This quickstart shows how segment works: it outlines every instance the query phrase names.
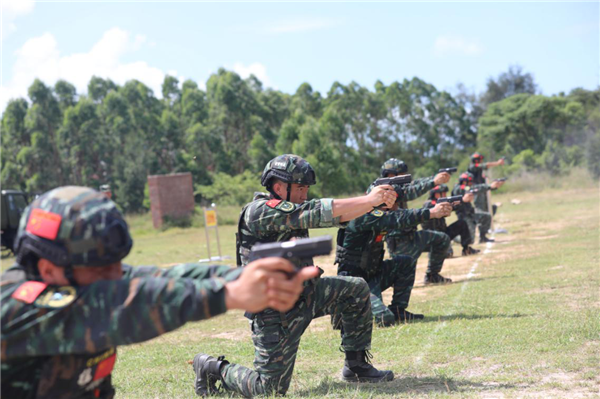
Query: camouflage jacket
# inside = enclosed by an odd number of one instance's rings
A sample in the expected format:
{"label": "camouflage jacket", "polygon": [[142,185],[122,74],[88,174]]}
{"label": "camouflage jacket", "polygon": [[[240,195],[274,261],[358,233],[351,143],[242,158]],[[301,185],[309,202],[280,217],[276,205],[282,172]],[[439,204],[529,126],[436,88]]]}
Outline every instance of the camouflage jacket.
{"label": "camouflage jacket", "polygon": [[385,212],[377,209],[351,221],[345,229],[340,229],[338,233],[335,264],[338,263],[338,274],[350,275],[369,279],[379,273],[384,253],[384,237],[391,231],[417,225],[422,222],[429,219],[429,209],[417,209],[390,211]]}
{"label": "camouflage jacket", "polygon": [[[445,232],[447,228],[447,226],[445,218],[438,218],[436,219],[431,219],[421,223],[422,228],[425,230],[432,230],[436,231]],[[434,200],[429,200],[424,203],[423,209],[430,209],[434,207],[437,201]]]}
{"label": "camouflage jacket", "polygon": [[[491,186],[484,184],[478,184],[470,186],[463,184],[456,184],[452,191],[452,196],[463,195],[468,192],[473,190],[477,190],[480,192],[476,195],[484,195],[486,191],[491,190]],[[472,214],[476,211],[471,203],[462,203],[454,208],[458,216],[462,216]]]}
{"label": "camouflage jacket", "polygon": [[[333,199],[315,199],[299,204],[272,198],[267,193],[256,193],[253,201],[245,206],[241,212],[238,227],[237,240],[238,266],[245,266],[248,262],[248,257],[253,244],[286,241],[292,238],[308,238],[308,229],[314,228],[337,227],[345,227],[346,223],[341,223],[339,218],[333,218]],[[312,259],[306,259],[302,261],[302,266],[313,265]]]}
{"label": "camouflage jacket", "polygon": [[7,398],[72,398],[111,397],[115,394],[111,382],[111,374],[116,358],[116,347],[145,341],[175,329],[190,321],[202,320],[226,312],[223,284],[238,277],[241,271],[224,266],[201,266],[197,264],[183,264],[167,269],[152,267],[124,267],[124,279],[112,281],[99,281],[87,286],[54,286],[36,281],[27,281],[22,266],[15,265],[1,276],[1,369],[2,373],[1,396]]}
{"label": "camouflage jacket", "polygon": [[468,168],[467,171],[473,174],[473,183],[476,184],[480,184],[485,183],[485,176],[483,172],[483,171],[488,169],[487,163],[471,163]]}

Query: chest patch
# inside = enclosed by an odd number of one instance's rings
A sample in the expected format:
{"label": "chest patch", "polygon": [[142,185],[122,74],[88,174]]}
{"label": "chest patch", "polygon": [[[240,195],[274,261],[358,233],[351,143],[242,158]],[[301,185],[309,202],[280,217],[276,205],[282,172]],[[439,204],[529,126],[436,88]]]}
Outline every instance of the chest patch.
{"label": "chest patch", "polygon": [[380,234],[375,237],[375,242],[378,242],[376,243],[382,242],[384,238],[387,233],[388,232],[381,232]]}
{"label": "chest patch", "polygon": [[29,304],[33,303],[38,297],[46,288],[48,286],[46,283],[34,281],[27,281],[20,286],[10,297],[23,302]]}
{"label": "chest patch", "polygon": [[65,286],[61,287],[51,287],[41,296],[35,301],[36,306],[46,308],[60,308],[68,305],[74,301],[76,297],[76,289],[71,286]]}
{"label": "chest patch", "polygon": [[279,210],[287,213],[291,212],[295,209],[295,205],[293,203],[286,201],[282,201],[274,208]]}
{"label": "chest patch", "polygon": [[378,209],[375,209],[369,213],[372,213],[370,214],[376,217],[380,217],[384,215],[384,213],[383,211]]}

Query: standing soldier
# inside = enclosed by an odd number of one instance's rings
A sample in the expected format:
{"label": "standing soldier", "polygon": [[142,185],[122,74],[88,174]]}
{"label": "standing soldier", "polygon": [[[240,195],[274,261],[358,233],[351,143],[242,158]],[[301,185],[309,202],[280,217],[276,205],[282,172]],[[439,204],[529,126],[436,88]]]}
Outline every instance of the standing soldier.
{"label": "standing soldier", "polygon": [[[394,379],[392,371],[379,371],[369,363],[372,328],[372,317],[368,286],[364,279],[338,276],[317,278],[306,284],[304,291],[292,309],[285,314],[272,309],[257,313],[245,314],[251,321],[252,338],[255,346],[254,370],[200,353],[195,356],[193,365],[196,376],[196,394],[203,395],[216,392],[216,381],[221,380],[223,387],[247,397],[262,395],[285,394],[289,387],[300,339],[312,319],[327,315],[342,315],[342,345],[346,358],[341,377],[346,381],[373,382],[388,381]],[[252,201],[242,209],[238,226],[238,258],[241,266],[246,266],[252,245],[308,237],[308,228],[344,227],[346,222],[364,214],[383,203],[389,207],[393,205],[396,195],[391,186],[379,186],[366,196],[346,199],[316,199],[307,201],[309,187],[317,182],[311,165],[299,156],[288,154],[276,157],[267,164],[262,175],[261,183],[271,194],[257,193]],[[314,265],[313,259],[302,259],[302,266]]]}
{"label": "standing soldier", "polygon": [[[424,230],[417,231],[417,225],[404,228],[400,227],[388,232],[386,240],[390,253],[393,257],[404,255],[411,257],[414,261],[410,269],[415,271],[418,259],[422,252],[429,252],[429,263],[425,279],[425,284],[442,283],[450,283],[451,279],[439,275],[450,243],[448,236],[440,232]],[[407,202],[417,198],[425,193],[436,185],[447,183],[451,177],[449,173],[443,172],[431,177],[419,179],[410,184],[404,186],[399,195],[399,205],[401,209],[407,209]],[[407,173],[408,169],[405,163],[393,158],[385,162],[381,170],[381,177],[392,177]],[[415,275],[413,274],[411,281],[404,289],[408,291],[409,295],[413,288]]]}
{"label": "standing soldier", "polygon": [[145,341],[175,329],[190,321],[206,319],[235,308],[258,312],[268,306],[283,311],[291,307],[302,290],[302,282],[317,275],[307,269],[288,281],[281,272],[293,272],[293,265],[282,259],[273,258],[256,261],[242,271],[224,266],[179,265],[169,269],[150,267],[134,268],[120,264],[133,245],[125,221],[113,202],[103,194],[88,188],[71,186],[54,189],[36,199],[22,215],[16,246],[17,264],[3,274],[1,280],[1,368],[2,372],[1,395],[6,398],[111,398],[115,395],[110,376],[116,360],[116,347]]}
{"label": "standing soldier", "polygon": [[[494,162],[483,162],[484,156],[476,152],[471,155],[471,161],[467,171],[473,175],[473,185],[486,184],[486,178],[483,171],[489,168],[504,165],[504,157]],[[490,211],[487,194],[488,193],[484,192],[475,196],[475,207],[481,211],[489,213]],[[492,214],[496,214],[496,206],[493,205]]]}
{"label": "standing soldier", "polygon": [[[493,242],[494,240],[486,236],[491,224],[491,214],[474,208],[471,203],[467,202],[461,204],[456,207],[457,216],[459,220],[463,220],[467,223],[473,241],[476,233],[476,226],[479,225],[480,243]],[[487,191],[494,190],[502,186],[503,181],[494,181],[491,185],[481,184],[473,185],[473,175],[469,172],[465,172],[460,175],[459,180],[452,191],[452,195],[464,195],[470,191],[478,195],[483,195]]]}
{"label": "standing soldier", "polygon": [[[449,226],[447,226],[445,218],[440,218],[436,219],[432,219],[421,223],[424,230],[430,230],[442,232],[449,236],[450,240],[451,240],[460,235],[461,239],[462,251],[463,256],[479,253],[480,251],[470,246],[473,242],[467,223],[463,220],[458,220]],[[443,184],[433,188],[429,193],[429,198],[424,204],[423,208],[428,209],[436,207],[439,198],[444,198],[449,190],[447,185]],[[473,194],[468,192],[462,196],[462,202],[471,202],[473,199]],[[452,250],[449,246],[448,257],[452,257]]]}
{"label": "standing soldier", "polygon": [[[338,265],[338,275],[362,277],[369,284],[372,312],[376,323],[381,326],[389,326],[399,322],[404,322],[424,318],[423,314],[414,314],[406,310],[409,302],[411,291],[410,287],[414,284],[415,272],[413,259],[409,256],[397,255],[388,260],[383,260],[384,254],[384,239],[388,231],[417,225],[422,222],[429,221],[449,215],[452,209],[451,204],[439,204],[431,209],[398,209],[397,203],[390,212],[376,209],[350,222],[346,228],[338,231],[336,255],[335,261]],[[382,292],[393,286],[393,294],[392,301],[389,307],[385,306],[382,299]],[[333,325],[337,325],[340,321],[333,318]]]}

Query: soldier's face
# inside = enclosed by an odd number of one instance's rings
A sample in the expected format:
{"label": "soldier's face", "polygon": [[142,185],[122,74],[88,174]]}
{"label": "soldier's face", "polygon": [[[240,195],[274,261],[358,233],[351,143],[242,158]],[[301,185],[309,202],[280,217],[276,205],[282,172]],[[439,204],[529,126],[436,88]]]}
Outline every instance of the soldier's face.
{"label": "soldier's face", "polygon": [[[308,193],[310,186],[306,185],[296,184],[294,182],[291,186],[290,195],[290,202],[300,204],[307,200]],[[274,184],[273,188],[275,192],[280,198],[285,199],[287,198],[287,183],[279,182]]]}
{"label": "soldier's face", "polygon": [[[99,267],[73,267],[73,276],[78,285],[83,286],[89,285],[97,281],[104,280],[118,280],[122,278],[122,271],[121,262],[117,262],[110,265]],[[70,284],[64,273],[64,268],[55,265],[51,262],[45,259],[38,260],[38,269],[44,282],[54,285],[64,286]]]}

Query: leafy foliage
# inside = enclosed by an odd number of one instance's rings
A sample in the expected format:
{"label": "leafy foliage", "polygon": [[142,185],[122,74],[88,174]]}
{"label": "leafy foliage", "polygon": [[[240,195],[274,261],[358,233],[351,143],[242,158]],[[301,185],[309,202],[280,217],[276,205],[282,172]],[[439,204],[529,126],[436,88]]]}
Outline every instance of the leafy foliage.
{"label": "leafy foliage", "polygon": [[128,213],[148,210],[148,201],[144,193],[148,175],[191,171],[199,200],[237,206],[248,201],[254,191],[261,190],[258,177],[267,161],[280,153],[296,153],[310,161],[317,173],[317,184],[310,193],[317,196],[342,195],[363,191],[376,176],[381,164],[390,157],[403,158],[414,175],[432,175],[438,167],[464,164],[467,155],[477,147],[489,158],[504,154],[513,160],[508,172],[522,168],[558,172],[573,166],[586,165],[596,176],[600,175],[600,92],[575,89],[568,95],[548,97],[536,94],[534,78],[515,66],[509,71],[489,81],[487,91],[479,97],[460,86],[454,96],[416,77],[387,85],[376,81],[373,91],[354,82],[345,85],[336,81],[324,97],[305,82],[291,95],[265,88],[256,77],[242,78],[234,72],[220,69],[208,79],[205,92],[192,80],[181,81],[166,75],[161,89],[162,99],[158,99],[149,87],[134,79],[120,86],[108,79],[92,76],[86,94],[78,94],[72,84],[63,80],[50,87],[36,79],[29,89],[29,100],[15,99],[10,101],[2,117],[2,186],[40,193],[59,185],[74,184],[95,187],[110,183],[115,201]]}

